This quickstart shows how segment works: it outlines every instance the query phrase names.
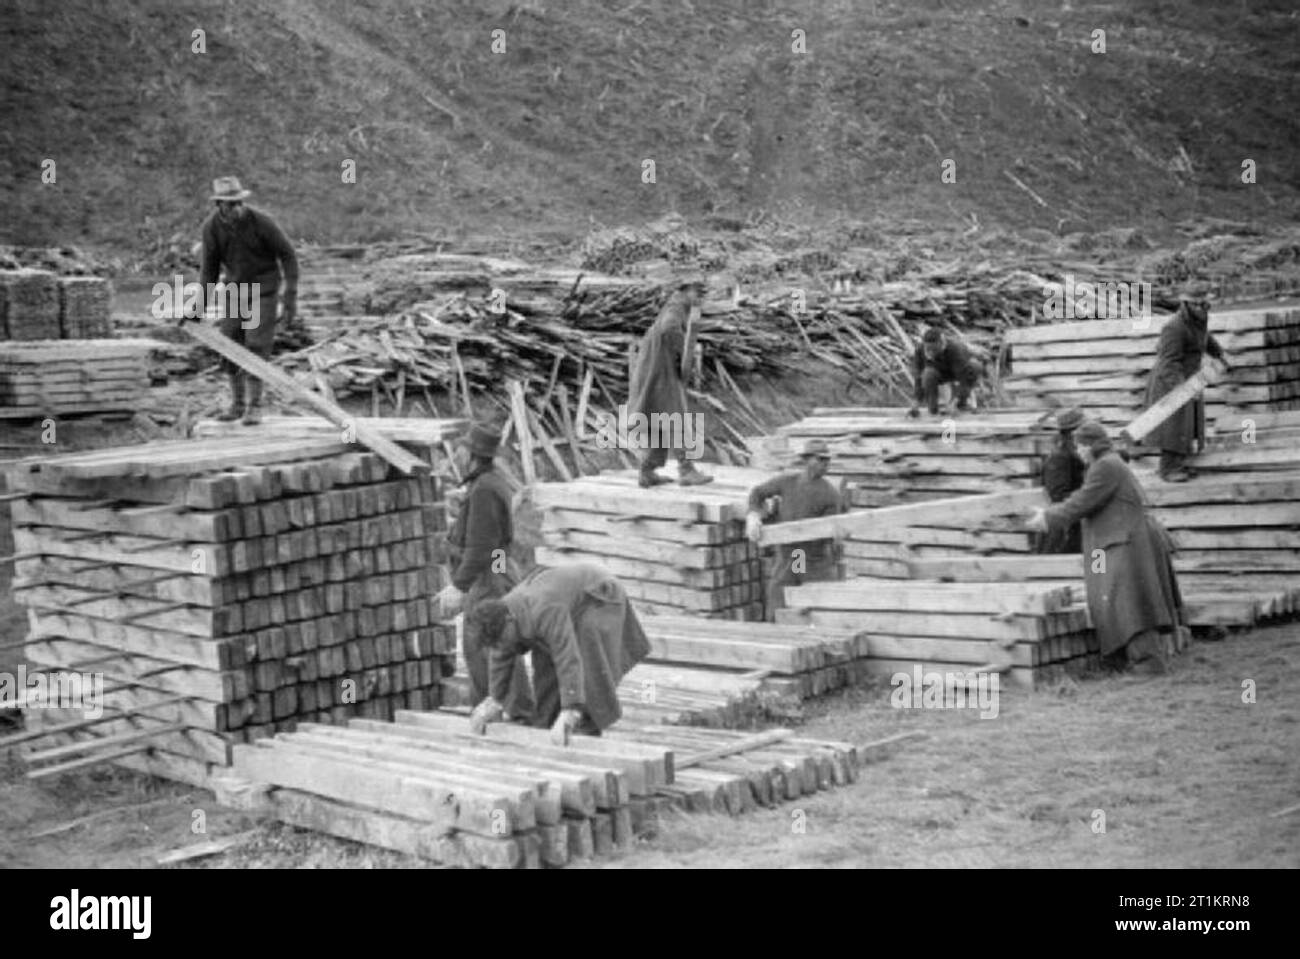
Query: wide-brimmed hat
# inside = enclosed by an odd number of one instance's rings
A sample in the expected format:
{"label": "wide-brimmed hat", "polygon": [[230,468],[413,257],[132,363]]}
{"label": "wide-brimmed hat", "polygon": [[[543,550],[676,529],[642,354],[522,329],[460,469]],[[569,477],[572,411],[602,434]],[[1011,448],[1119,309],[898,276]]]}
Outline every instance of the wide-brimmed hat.
{"label": "wide-brimmed hat", "polygon": [[1081,410],[1077,407],[1073,407],[1060,412],[1056,416],[1056,426],[1059,431],[1070,431],[1075,430],[1085,421],[1085,417]]}
{"label": "wide-brimmed hat", "polygon": [[800,454],[801,458],[805,459],[814,457],[821,458],[830,459],[832,454],[828,444],[825,440],[819,439],[811,439],[805,443]]}
{"label": "wide-brimmed hat", "polygon": [[251,191],[243,189],[237,177],[231,176],[218,177],[213,180],[213,192],[210,199],[214,201],[240,201],[251,195]]}
{"label": "wide-brimmed hat", "polygon": [[925,331],[922,337],[922,343],[938,343],[942,342],[943,336],[942,331],[936,327],[928,327]]}
{"label": "wide-brimmed hat", "polygon": [[503,437],[500,432],[486,425],[477,424],[472,427],[467,441],[467,445],[471,455],[486,458],[495,457]]}

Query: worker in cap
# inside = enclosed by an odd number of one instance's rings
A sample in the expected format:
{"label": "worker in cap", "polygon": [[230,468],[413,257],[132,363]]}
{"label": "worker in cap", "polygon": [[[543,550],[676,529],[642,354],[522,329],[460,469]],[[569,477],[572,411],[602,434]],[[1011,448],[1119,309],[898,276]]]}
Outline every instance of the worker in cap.
{"label": "worker in cap", "polygon": [[952,383],[955,398],[955,410],[969,409],[969,397],[984,371],[981,364],[974,359],[966,345],[954,338],[946,337],[938,327],[930,327],[925,332],[913,355],[914,402],[907,415],[914,417],[920,415],[919,405],[924,401],[931,415],[939,414],[939,387],[945,383]]}
{"label": "worker in cap", "polygon": [[[1177,311],[1162,326],[1156,348],[1156,359],[1149,375],[1144,403],[1147,408],[1199,371],[1206,354],[1218,362],[1220,375],[1228,370],[1228,365],[1221,344],[1207,331],[1212,292],[1207,281],[1195,279],[1183,285],[1179,293],[1180,302]],[[1148,433],[1143,443],[1161,449],[1159,476],[1168,482],[1183,482],[1193,475],[1186,464],[1195,447],[1203,449],[1205,438],[1205,404],[1203,395],[1198,395]]]}
{"label": "worker in cap", "polygon": [[[681,429],[653,430],[649,447],[643,451],[638,483],[645,488],[672,481],[656,471],[667,462],[672,439],[686,436],[685,418],[691,415],[686,392],[693,357],[699,314],[705,288],[701,280],[693,279],[682,283],[669,297],[653,324],[642,339],[635,366],[632,372],[627,407],[629,415],[642,414],[649,423],[670,423],[672,417],[679,418]],[[687,486],[709,483],[714,478],[695,468],[684,445],[674,449],[679,464],[678,483]]]}
{"label": "worker in cap", "polygon": [[482,602],[470,616],[485,648],[490,649],[490,694],[471,714],[471,730],[481,733],[502,716],[514,669],[525,654],[531,654],[536,705],[533,726],[550,727],[554,743],[565,746],[573,732],[597,736],[622,716],[617,685],[634,666],[649,655],[651,647],[622,585],[602,567],[589,563],[576,563],[553,567],[537,567],[502,598]]}
{"label": "worker in cap", "polygon": [[1167,532],[1151,512],[1141,484],[1114,449],[1105,427],[1094,421],[1086,421],[1075,430],[1076,443],[1088,468],[1083,485],[1063,502],[1036,511],[1028,522],[1031,528],[1050,533],[1081,521],[1082,555],[1089,611],[1102,653],[1113,664],[1142,672],[1165,673],[1183,618],[1182,598],[1171,558],[1172,545]]}
{"label": "worker in cap", "polygon": [[[200,274],[204,310],[219,309],[218,325],[222,333],[264,359],[271,356],[277,322],[276,307],[278,290],[283,280],[282,323],[291,324],[296,316],[299,269],[294,248],[284,232],[267,213],[244,204],[250,194],[233,175],[215,178],[210,199],[216,208],[202,226],[202,248]],[[220,363],[230,379],[231,406],[216,418],[225,422],[240,419],[249,426],[261,421],[262,379],[245,373],[238,365],[223,359]],[[217,301],[215,285],[224,267],[225,283],[236,285]],[[246,304],[253,315],[242,315]]]}
{"label": "worker in cap", "polygon": [[[1083,485],[1086,467],[1075,443],[1074,431],[1084,422],[1084,415],[1077,407],[1058,412],[1055,420],[1058,436],[1052,452],[1045,458],[1041,472],[1041,481],[1051,503],[1061,503]],[[1056,530],[1039,537],[1038,550],[1042,554],[1078,553],[1081,547],[1080,528],[1078,523]]]}
{"label": "worker in cap", "polygon": [[[776,504],[766,513],[769,521],[785,522],[837,514],[845,511],[842,490],[826,478],[833,455],[825,439],[810,439],[803,447],[800,457],[800,469],[782,474],[753,487],[749,493],[746,534],[753,543],[760,542],[765,503]],[[784,607],[784,586],[800,585],[807,581],[821,581],[837,579],[837,559],[834,540],[823,539],[792,544],[781,544],[773,547],[765,598],[767,621],[774,621],[776,609]]]}
{"label": "worker in cap", "polygon": [[[521,579],[518,567],[508,554],[513,540],[512,491],[507,479],[495,466],[495,457],[501,442],[501,433],[484,423],[472,426],[465,444],[469,455],[469,468],[461,485],[468,489],[448,537],[452,564],[451,583],[437,597],[440,618],[446,619],[461,611],[465,612],[462,649],[470,680],[470,706],[475,706],[489,694],[488,650],[483,645],[471,613],[481,602],[503,596]],[[533,713],[531,693],[523,663],[519,663],[501,704],[512,719],[529,722]]]}

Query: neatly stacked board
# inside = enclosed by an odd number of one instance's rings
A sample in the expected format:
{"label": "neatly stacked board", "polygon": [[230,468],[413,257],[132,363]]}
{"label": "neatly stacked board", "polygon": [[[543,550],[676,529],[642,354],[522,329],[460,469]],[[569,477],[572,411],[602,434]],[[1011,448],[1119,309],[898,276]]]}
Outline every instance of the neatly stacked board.
{"label": "neatly stacked board", "polygon": [[536,561],[544,566],[590,561],[617,576],[639,609],[738,620],[762,620],[763,576],[758,550],[744,538],[744,519],[749,488],[771,475],[759,471],[709,466],[705,468],[718,476],[713,484],[684,488],[676,484],[640,489],[634,471],[609,472],[568,482],[536,484],[532,499],[542,514],[542,546],[536,550]]}
{"label": "neatly stacked board", "polygon": [[869,507],[946,498],[998,489],[1030,487],[1038,483],[1043,456],[1050,451],[1053,435],[1043,411],[984,411],[910,419],[897,410],[870,408],[818,408],[807,418],[780,428],[788,456],[796,457],[808,439],[826,439],[834,456],[828,476],[843,479],[850,506]]}
{"label": "neatly stacked board", "polygon": [[[46,669],[94,668],[116,689],[105,698],[121,717],[81,731],[92,750],[108,748],[114,737],[181,725],[139,743],[150,751],[121,760],[172,778],[202,783],[211,765],[227,761],[228,744],[261,738],[301,720],[336,721],[355,714],[389,717],[395,707],[434,707],[455,646],[451,629],[433,623],[428,599],[442,586],[438,550],[445,519],[438,481],[427,475],[401,476],[377,455],[332,439],[256,435],[199,442],[180,441],[23,461],[9,469],[10,489],[31,494],[11,502],[16,553],[14,596],[30,613],[29,660]],[[29,722],[57,725],[71,718],[51,709],[29,712]]]}
{"label": "neatly stacked board", "polygon": [[1083,667],[1096,660],[1097,646],[1085,612],[1077,607],[1078,595],[1073,587],[1013,582],[965,584],[860,577],[837,583],[820,583],[786,588],[787,609],[777,612],[780,621],[865,633],[866,654],[871,672],[888,675],[909,669],[918,662],[959,671],[980,667],[996,669],[1020,686],[1055,678],[1061,668]]}
{"label": "neatly stacked board", "polygon": [[158,346],[154,341],[127,339],[93,340],[55,340],[0,343],[0,416],[32,418],[74,413],[125,411],[137,409],[149,386],[148,359],[150,350]]}
{"label": "neatly stacked board", "polygon": [[618,724],[599,738],[574,737],[567,748],[553,745],[547,732],[494,723],[483,736],[472,733],[463,714],[398,712],[393,723],[353,720],[346,728],[314,726],[234,749],[234,774],[244,780],[218,787],[264,805],[285,822],[452,865],[510,868],[553,866],[630,849],[636,836],[653,832],[662,809],[737,814],[853,781],[857,774],[858,752],[852,745],[797,739],[786,729],[756,735]]}
{"label": "neatly stacked board", "polygon": [[60,338],[60,299],[58,277],[50,272],[25,268],[16,270],[0,270],[0,329],[5,339],[20,340],[55,340]]}
{"label": "neatly stacked board", "polygon": [[65,339],[104,339],[113,337],[111,314],[112,286],[108,279],[86,276],[59,277],[59,321],[60,335]]}
{"label": "neatly stacked board", "polygon": [[[1154,363],[1159,332],[1169,316],[1155,316],[1145,320],[1089,320],[1011,329],[1006,336],[1014,355],[1014,372],[1002,383],[1010,396],[1020,405],[1081,406],[1089,415],[1114,425],[1126,424],[1142,408],[1148,375]],[[1206,391],[1207,408],[1211,415],[1230,412],[1294,409],[1300,407],[1300,308],[1279,307],[1227,312],[1211,311],[1209,329],[1226,351],[1232,370],[1223,380]]]}

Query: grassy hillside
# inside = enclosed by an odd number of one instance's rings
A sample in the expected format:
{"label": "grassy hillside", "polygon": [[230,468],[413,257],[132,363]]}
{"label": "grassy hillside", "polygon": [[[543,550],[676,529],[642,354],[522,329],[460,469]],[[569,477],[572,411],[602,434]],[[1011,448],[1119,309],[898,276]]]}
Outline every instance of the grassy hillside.
{"label": "grassy hillside", "polygon": [[[236,172],[297,237],[325,241],[388,238],[410,230],[449,236],[578,236],[594,224],[644,220],[670,211],[744,219],[768,214],[806,223],[842,216],[878,222],[882,231],[907,221],[941,228],[1038,227],[1058,233],[1134,224],[1154,236],[1187,215],[1278,221],[1294,218],[1300,204],[1296,103],[1300,94],[1300,18],[1289,0],[1134,0],[1121,4],[972,0],[796,0],[619,0],[615,3],[478,0],[238,0],[145,0],[140,2],[1,0],[0,242],[113,244],[140,254],[178,234],[193,235],[213,175]],[[1258,162],[1258,184],[1240,184],[1242,159]],[[44,158],[57,161],[57,183],[41,184]],[[941,183],[940,163],[955,160],[957,183]],[[640,181],[644,159],[655,160],[657,183]],[[1106,53],[1090,50],[1093,29],[1106,31]],[[357,162],[357,183],[340,182],[346,159]],[[791,52],[793,30],[805,31],[807,53]],[[194,29],[205,30],[206,53],[192,53]],[[505,53],[491,50],[496,29],[504,31]]]}

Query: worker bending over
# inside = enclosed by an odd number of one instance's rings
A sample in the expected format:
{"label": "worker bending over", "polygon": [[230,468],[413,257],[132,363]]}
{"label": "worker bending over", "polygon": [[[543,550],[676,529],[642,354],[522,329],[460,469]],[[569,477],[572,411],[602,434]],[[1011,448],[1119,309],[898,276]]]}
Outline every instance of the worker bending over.
{"label": "worker bending over", "polygon": [[910,417],[920,416],[919,405],[924,400],[931,415],[939,414],[939,386],[945,383],[952,383],[955,395],[955,409],[968,410],[970,395],[983,372],[982,365],[972,357],[970,350],[958,340],[946,337],[938,328],[930,327],[923,335],[922,342],[914,352],[913,365],[915,389],[913,406],[907,411]]}
{"label": "worker bending over", "polygon": [[[756,544],[761,537],[763,503],[774,498],[779,502],[770,519],[785,522],[843,513],[843,499],[840,489],[825,478],[832,456],[825,440],[813,439],[806,444],[801,455],[801,469],[775,477],[754,487],[749,494],[746,534]],[[836,579],[836,558],[834,540],[824,539],[774,546],[773,563],[766,590],[766,619],[774,622],[776,608],[784,608],[784,585],[802,585],[806,580],[823,581]]]}
{"label": "worker bending over", "polygon": [[535,727],[551,726],[553,742],[565,745],[574,731],[596,736],[622,716],[616,688],[623,676],[650,653],[650,645],[619,581],[598,566],[586,563],[535,569],[501,599],[482,601],[472,614],[482,644],[490,649],[489,674],[490,695],[471,713],[471,728],[482,733],[488,724],[501,718],[515,663],[526,653],[532,654]]}

